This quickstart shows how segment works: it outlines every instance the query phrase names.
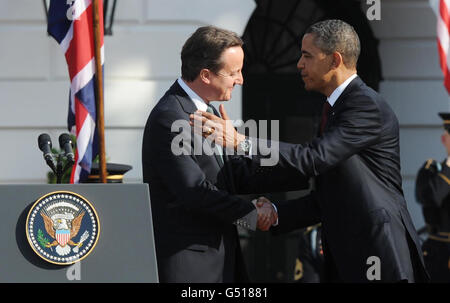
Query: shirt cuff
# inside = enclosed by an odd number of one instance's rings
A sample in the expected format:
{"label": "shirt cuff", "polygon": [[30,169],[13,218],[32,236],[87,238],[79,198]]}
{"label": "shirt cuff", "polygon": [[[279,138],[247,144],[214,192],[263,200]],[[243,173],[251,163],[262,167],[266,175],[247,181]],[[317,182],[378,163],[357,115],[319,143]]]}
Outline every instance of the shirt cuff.
{"label": "shirt cuff", "polygon": [[[276,226],[280,223],[279,222],[278,216],[276,221],[276,222],[272,224],[272,226]],[[272,206],[277,214],[278,215],[278,212],[276,206],[272,203],[271,202]]]}

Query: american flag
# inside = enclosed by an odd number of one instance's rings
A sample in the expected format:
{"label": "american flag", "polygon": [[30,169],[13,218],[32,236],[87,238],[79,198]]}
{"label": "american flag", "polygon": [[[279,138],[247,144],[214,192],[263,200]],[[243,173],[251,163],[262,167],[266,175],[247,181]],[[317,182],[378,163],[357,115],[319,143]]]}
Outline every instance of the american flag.
{"label": "american flag", "polygon": [[440,63],[441,69],[444,75],[444,85],[446,88],[448,93],[450,94],[450,56],[449,51],[450,41],[449,37],[450,25],[450,0],[428,0],[435,13],[437,17],[437,40],[439,56]]}
{"label": "american flag", "polygon": [[[72,171],[70,183],[78,183],[84,181],[90,173],[92,161],[98,153],[98,143],[96,127],[95,77],[95,56],[94,39],[93,18],[92,14],[93,10],[92,0],[77,0],[73,1],[59,0],[51,0],[48,15],[48,32],[58,43],[65,54],[70,80],[68,128],[77,137],[77,147],[75,157],[75,162]],[[104,62],[103,31],[103,1],[99,1],[99,16],[101,32],[101,59],[102,67]]]}

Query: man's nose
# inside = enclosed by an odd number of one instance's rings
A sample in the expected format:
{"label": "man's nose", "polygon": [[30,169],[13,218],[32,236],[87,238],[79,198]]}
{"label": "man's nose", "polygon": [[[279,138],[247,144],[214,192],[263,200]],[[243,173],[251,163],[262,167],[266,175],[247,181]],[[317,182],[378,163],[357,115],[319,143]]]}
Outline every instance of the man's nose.
{"label": "man's nose", "polygon": [[302,58],[304,57],[300,57],[300,58],[297,63],[297,69],[300,70],[304,68],[304,64]]}
{"label": "man's nose", "polygon": [[241,71],[240,71],[236,80],[236,84],[243,85],[244,81],[243,76]]}

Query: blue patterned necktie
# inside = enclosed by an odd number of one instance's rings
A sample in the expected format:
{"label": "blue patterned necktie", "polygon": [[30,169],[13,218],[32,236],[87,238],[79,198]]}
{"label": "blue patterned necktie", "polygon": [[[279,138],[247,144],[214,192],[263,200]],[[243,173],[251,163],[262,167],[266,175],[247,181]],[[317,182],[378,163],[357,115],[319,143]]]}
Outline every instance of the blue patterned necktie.
{"label": "blue patterned necktie", "polygon": [[[224,165],[223,156],[223,151],[221,146],[217,144],[215,144],[215,148],[217,151],[217,153],[216,158],[218,162],[220,167],[221,167]],[[211,114],[216,115],[212,107],[213,106],[207,105],[207,109],[206,111]]]}

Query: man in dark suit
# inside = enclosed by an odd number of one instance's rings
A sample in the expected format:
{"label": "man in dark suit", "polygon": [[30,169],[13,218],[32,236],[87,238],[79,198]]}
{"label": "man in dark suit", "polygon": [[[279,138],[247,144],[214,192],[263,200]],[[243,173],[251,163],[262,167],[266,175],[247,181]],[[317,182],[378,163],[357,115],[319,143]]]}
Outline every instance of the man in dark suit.
{"label": "man in dark suit", "polygon": [[[285,231],[308,226],[322,222],[322,234],[326,281],[365,282],[375,281],[392,282],[402,281],[415,282],[428,281],[428,276],[425,270],[418,237],[407,209],[402,189],[399,152],[399,128],[397,118],[389,106],[378,93],[366,86],[356,73],[356,65],[360,50],[359,39],[353,27],[340,20],[327,20],[313,25],[306,31],[302,41],[302,54],[297,66],[300,71],[307,90],[320,92],[327,97],[321,123],[321,135],[307,144],[291,144],[279,142],[279,167],[294,168],[304,176],[315,177],[316,190],[310,195],[301,199],[276,203],[279,218],[278,231]],[[232,129],[226,129],[225,121],[202,112],[204,126],[220,130],[219,124],[229,133]],[[223,144],[227,146],[237,146],[244,137],[240,134],[235,134],[236,142],[229,140]],[[253,139],[253,147],[262,140]],[[190,119],[199,120],[196,115]],[[224,137],[217,132],[217,137]]]}
{"label": "man in dark suit", "polygon": [[446,150],[447,157],[444,161],[440,162],[430,159],[426,161],[419,171],[416,180],[416,196],[417,200],[422,206],[424,218],[427,226],[428,236],[427,240],[423,244],[423,249],[425,264],[431,278],[431,282],[446,283],[450,283],[450,113],[438,113],[444,122],[443,126],[445,130],[441,137],[441,141]]}
{"label": "man in dark suit", "polygon": [[[234,33],[211,26],[199,28],[185,43],[181,52],[182,70],[182,77],[175,82],[152,110],[144,130],[142,154],[143,174],[144,182],[149,184],[159,276],[160,282],[236,282],[248,280],[240,248],[236,224],[251,229],[257,227],[268,228],[268,224],[276,218],[272,205],[256,208],[254,203],[240,198],[234,194],[263,190],[265,182],[257,183],[251,178],[245,178],[247,169],[230,169],[234,162],[247,161],[244,156],[232,159],[223,155],[222,147],[210,145],[202,136],[193,134],[189,122],[189,116],[198,109],[209,110],[218,115],[217,111],[209,106],[211,101],[226,101],[230,99],[232,90],[236,84],[241,85],[243,81],[241,72],[244,54],[242,48],[242,40]],[[259,174],[264,180],[268,175]],[[203,131],[210,133],[209,128]]]}

